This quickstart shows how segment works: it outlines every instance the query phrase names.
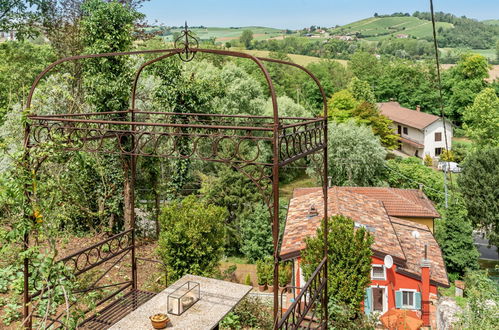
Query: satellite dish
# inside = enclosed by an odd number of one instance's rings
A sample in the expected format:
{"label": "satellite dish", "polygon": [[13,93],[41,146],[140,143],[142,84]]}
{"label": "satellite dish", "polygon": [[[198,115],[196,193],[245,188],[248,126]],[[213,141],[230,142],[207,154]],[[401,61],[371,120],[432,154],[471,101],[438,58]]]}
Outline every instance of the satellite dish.
{"label": "satellite dish", "polygon": [[411,233],[413,237],[413,238],[418,239],[420,238],[420,234],[417,230],[413,230]]}
{"label": "satellite dish", "polygon": [[391,269],[393,265],[393,259],[391,255],[386,255],[384,258],[384,264],[387,269]]}

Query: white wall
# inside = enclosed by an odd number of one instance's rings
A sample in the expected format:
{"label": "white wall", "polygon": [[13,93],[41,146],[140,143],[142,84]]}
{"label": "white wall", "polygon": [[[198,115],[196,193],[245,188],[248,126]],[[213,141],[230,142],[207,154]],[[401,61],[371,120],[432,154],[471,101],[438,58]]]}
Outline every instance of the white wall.
{"label": "white wall", "polygon": [[[439,119],[424,129],[424,155],[429,154],[432,158],[436,157],[435,152],[435,148],[439,148],[446,149],[443,123],[442,119]],[[452,130],[452,126],[450,122],[446,121],[446,132],[449,151],[452,147],[452,138],[453,134]],[[438,132],[442,133],[442,137],[441,141],[435,142],[435,133]]]}

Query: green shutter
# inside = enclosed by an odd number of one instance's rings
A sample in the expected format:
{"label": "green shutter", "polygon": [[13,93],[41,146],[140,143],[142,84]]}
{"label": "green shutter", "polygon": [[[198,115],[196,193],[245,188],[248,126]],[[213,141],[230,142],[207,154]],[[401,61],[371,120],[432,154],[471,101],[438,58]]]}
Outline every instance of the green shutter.
{"label": "green shutter", "polygon": [[366,291],[366,293],[364,301],[364,310],[365,314],[370,314],[372,309],[371,303],[372,301],[372,290],[371,288],[367,288]]}
{"label": "green shutter", "polygon": [[421,308],[421,293],[419,292],[415,292],[414,298],[415,300],[415,309],[416,309],[420,310]]}
{"label": "green shutter", "polygon": [[396,308],[402,308],[402,291],[396,291],[395,294],[395,302]]}

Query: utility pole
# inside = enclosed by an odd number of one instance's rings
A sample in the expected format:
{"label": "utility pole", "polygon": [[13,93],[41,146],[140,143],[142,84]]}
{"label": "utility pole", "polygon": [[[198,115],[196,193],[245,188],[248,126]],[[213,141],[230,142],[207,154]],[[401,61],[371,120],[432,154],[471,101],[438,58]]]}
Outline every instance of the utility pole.
{"label": "utility pole", "polygon": [[445,201],[445,208],[448,208],[448,195],[447,178],[447,169],[449,165],[449,162],[445,162],[443,171],[444,177]]}

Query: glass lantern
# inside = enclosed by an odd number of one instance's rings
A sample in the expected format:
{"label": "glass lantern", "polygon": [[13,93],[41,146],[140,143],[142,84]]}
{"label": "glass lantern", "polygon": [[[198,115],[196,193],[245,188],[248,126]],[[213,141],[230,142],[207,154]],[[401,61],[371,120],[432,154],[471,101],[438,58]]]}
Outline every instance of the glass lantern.
{"label": "glass lantern", "polygon": [[200,299],[200,284],[192,281],[188,281],[178,288],[167,297],[167,306],[169,314],[177,315],[177,316],[182,314]]}

